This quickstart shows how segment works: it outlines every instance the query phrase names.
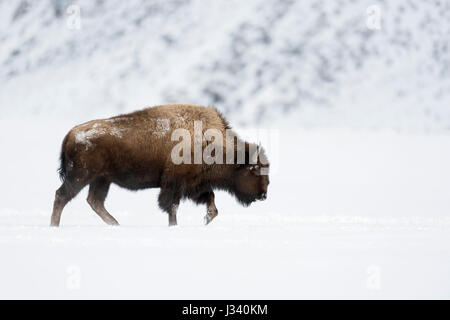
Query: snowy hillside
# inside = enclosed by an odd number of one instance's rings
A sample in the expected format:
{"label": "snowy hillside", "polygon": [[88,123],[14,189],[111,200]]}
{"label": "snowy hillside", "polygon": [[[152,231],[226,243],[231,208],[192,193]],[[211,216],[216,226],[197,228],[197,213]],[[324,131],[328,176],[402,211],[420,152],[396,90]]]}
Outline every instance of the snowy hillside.
{"label": "snowy hillside", "polygon": [[81,11],[81,30],[69,29],[73,15],[65,11],[72,2],[68,0],[26,1],[0,1],[0,79],[2,86],[0,101],[2,115],[11,114],[55,115],[82,119],[138,109],[145,106],[173,102],[184,102],[214,105],[241,124],[288,123],[305,127],[346,127],[364,129],[389,129],[413,131],[440,131],[450,129],[450,3],[446,1],[377,1],[381,14],[381,30],[370,30],[366,25],[368,8],[374,2],[345,0],[328,2],[283,0],[211,1],[206,5],[204,0],[136,1],[76,1]]}

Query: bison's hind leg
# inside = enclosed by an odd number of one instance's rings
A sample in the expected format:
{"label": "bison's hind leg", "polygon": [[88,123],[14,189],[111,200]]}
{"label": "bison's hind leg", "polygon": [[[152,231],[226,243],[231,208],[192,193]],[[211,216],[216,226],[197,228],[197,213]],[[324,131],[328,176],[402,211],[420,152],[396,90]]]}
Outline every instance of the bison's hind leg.
{"label": "bison's hind leg", "polygon": [[89,194],[87,200],[92,209],[100,216],[103,221],[110,225],[120,225],[115,218],[109,214],[105,208],[104,203],[108,193],[110,185],[110,182],[103,178],[99,178],[90,183]]}
{"label": "bison's hind leg", "polygon": [[56,227],[60,225],[61,214],[66,204],[76,196],[85,185],[81,184],[74,184],[70,183],[66,180],[59,189],[55,192],[55,197],[51,219],[51,226]]}

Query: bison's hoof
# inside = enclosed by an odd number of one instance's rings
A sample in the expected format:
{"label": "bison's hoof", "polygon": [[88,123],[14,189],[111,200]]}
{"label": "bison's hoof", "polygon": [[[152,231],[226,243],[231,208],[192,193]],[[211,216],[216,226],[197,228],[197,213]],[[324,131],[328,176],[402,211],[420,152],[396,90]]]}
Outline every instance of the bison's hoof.
{"label": "bison's hoof", "polygon": [[110,226],[120,226],[120,224],[115,220],[109,220],[105,221],[106,223],[107,224]]}
{"label": "bison's hoof", "polygon": [[60,223],[57,221],[51,221],[50,226],[51,227],[59,227]]}
{"label": "bison's hoof", "polygon": [[205,225],[208,225],[217,215],[217,213],[213,214],[214,213],[209,214],[209,212],[206,216],[205,214],[204,221]]}

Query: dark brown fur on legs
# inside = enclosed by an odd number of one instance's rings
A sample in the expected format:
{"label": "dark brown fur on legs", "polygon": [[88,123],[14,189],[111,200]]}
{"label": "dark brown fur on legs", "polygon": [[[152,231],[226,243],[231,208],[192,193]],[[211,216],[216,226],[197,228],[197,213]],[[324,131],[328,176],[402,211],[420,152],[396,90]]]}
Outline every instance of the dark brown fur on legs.
{"label": "dark brown fur on legs", "polygon": [[177,225],[177,219],[176,215],[180,200],[179,192],[174,190],[179,190],[175,183],[171,183],[166,187],[161,189],[158,199],[158,203],[160,208],[168,214],[169,218],[169,226],[173,226]]}
{"label": "dark brown fur on legs", "polygon": [[110,185],[110,182],[103,178],[99,178],[90,184],[89,193],[87,201],[91,207],[100,217],[104,222],[110,225],[119,225],[116,219],[108,213],[104,206],[104,202],[108,193]]}

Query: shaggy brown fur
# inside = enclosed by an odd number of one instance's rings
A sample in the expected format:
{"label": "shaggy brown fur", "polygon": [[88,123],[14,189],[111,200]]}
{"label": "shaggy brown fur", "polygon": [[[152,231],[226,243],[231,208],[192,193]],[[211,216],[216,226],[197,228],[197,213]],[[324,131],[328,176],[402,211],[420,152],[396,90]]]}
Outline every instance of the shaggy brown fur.
{"label": "shaggy brown fur", "polygon": [[[72,199],[87,185],[90,185],[88,201],[94,211],[108,224],[117,225],[117,221],[105,210],[104,203],[111,183],[133,191],[148,188],[161,188],[158,200],[160,208],[169,214],[169,225],[176,225],[176,213],[180,199],[187,198],[207,205],[206,223],[210,222],[217,214],[217,209],[214,203],[214,189],[226,190],[235,196],[240,203],[247,205],[256,200],[266,198],[269,180],[267,175],[261,175],[261,168],[269,169],[265,161],[260,161],[264,150],[258,149],[259,156],[256,164],[250,164],[250,159],[254,159],[249,143],[245,143],[245,164],[239,164],[195,164],[185,164],[175,165],[171,158],[171,151],[178,141],[170,141],[173,130],[180,128],[187,129],[194,140],[194,121],[202,121],[203,133],[210,128],[218,129],[226,137],[226,130],[230,128],[223,116],[214,108],[190,105],[167,105],[153,107],[132,113],[106,119],[94,120],[74,127],[65,137],[62,145],[60,174],[63,184],[56,192],[51,222],[51,226],[59,226],[62,209]],[[236,159],[239,147],[237,141],[233,146]],[[210,142],[203,140],[201,145],[205,147]],[[224,158],[226,153],[224,144]]]}

